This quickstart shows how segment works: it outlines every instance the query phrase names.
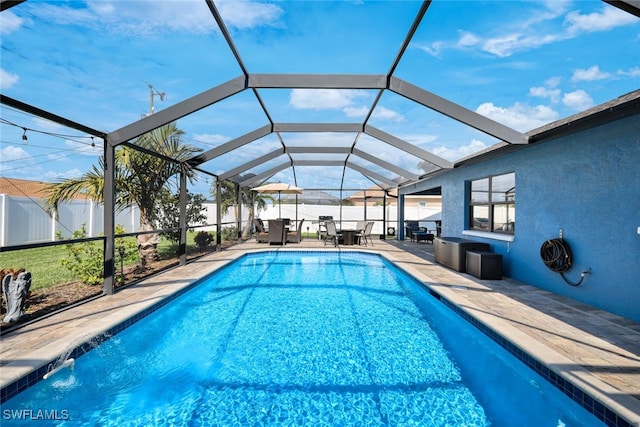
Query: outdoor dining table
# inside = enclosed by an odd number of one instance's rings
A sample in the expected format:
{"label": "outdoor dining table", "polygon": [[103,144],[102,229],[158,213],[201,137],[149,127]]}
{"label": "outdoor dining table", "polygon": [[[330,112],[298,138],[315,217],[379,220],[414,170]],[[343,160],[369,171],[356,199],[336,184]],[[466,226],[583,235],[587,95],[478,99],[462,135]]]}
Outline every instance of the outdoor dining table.
{"label": "outdoor dining table", "polygon": [[343,229],[339,232],[342,234],[342,240],[343,240],[342,244],[347,245],[351,245],[358,244],[359,242],[359,238],[357,235],[363,230],[351,229]]}

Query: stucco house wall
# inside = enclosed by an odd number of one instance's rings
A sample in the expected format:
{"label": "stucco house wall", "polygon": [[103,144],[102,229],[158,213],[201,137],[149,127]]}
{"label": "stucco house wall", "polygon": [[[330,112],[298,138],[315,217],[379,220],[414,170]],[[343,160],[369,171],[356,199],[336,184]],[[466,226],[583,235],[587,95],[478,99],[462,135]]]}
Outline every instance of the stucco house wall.
{"label": "stucco house wall", "polygon": [[[634,115],[575,133],[520,147],[510,147],[475,161],[464,163],[453,169],[404,190],[415,191],[441,186],[442,194],[442,218],[443,236],[463,237],[489,243],[493,251],[503,255],[503,274],[513,278],[640,322],[640,187],[640,116]],[[514,239],[510,242],[463,234],[468,228],[468,214],[469,180],[515,171],[516,191],[516,222]],[[580,286],[574,287],[567,284],[558,273],[553,272],[544,265],[540,255],[540,247],[546,240],[559,237],[560,229],[573,254],[573,265],[564,276],[577,283],[583,270],[591,270]]]}

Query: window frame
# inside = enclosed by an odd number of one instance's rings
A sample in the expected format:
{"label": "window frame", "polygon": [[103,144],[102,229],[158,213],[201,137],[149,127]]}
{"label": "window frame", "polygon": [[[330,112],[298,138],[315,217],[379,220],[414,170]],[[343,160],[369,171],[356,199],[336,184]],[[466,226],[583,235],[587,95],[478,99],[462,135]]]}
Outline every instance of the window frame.
{"label": "window frame", "polygon": [[[469,194],[467,202],[468,204],[468,219],[467,230],[472,232],[489,233],[494,233],[508,235],[515,235],[516,183],[515,171],[509,172],[488,176],[468,181]],[[494,191],[495,186],[500,180],[510,175],[514,176],[507,181],[507,185],[514,184],[505,190],[500,188],[500,192]],[[499,215],[496,214],[496,209],[503,209],[503,222],[496,224],[496,220]],[[485,210],[486,215],[486,226],[484,221],[477,221],[476,218],[485,218],[477,215],[480,209]],[[505,194],[505,200],[494,200],[496,194]],[[484,195],[486,192],[486,197],[480,197],[474,200],[474,195]],[[511,215],[513,220],[509,220]]]}

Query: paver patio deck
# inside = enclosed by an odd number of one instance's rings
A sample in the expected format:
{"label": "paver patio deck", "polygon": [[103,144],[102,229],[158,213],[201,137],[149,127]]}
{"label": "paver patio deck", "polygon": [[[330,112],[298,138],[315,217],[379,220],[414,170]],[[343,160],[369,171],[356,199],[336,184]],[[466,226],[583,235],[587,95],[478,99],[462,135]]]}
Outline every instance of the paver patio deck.
{"label": "paver patio deck", "polygon": [[[490,328],[609,408],[630,424],[640,426],[640,323],[611,314],[561,296],[505,278],[501,280],[482,280],[446,268],[435,263],[431,244],[403,241],[375,241],[373,246],[341,246],[338,250],[363,250],[382,254],[459,308]],[[99,298],[31,324],[2,336],[0,351],[0,384],[2,388],[49,363],[60,354],[93,336],[106,331],[249,251],[262,250],[336,250],[313,239],[305,239],[299,244],[291,244],[281,247],[249,241],[212,254],[184,266],[178,267],[124,289],[114,295]]]}

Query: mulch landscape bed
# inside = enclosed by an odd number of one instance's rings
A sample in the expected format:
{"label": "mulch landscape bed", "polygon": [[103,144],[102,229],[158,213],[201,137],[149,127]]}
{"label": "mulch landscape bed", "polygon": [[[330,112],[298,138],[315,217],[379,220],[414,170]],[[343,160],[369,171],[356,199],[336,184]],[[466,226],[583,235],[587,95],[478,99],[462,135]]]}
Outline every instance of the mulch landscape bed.
{"label": "mulch landscape bed", "polygon": [[[79,282],[71,282],[47,288],[29,292],[24,308],[26,314],[16,322],[10,323],[0,322],[0,331],[4,332],[67,307],[103,294],[103,289],[101,285],[89,285]],[[144,267],[138,265],[123,269],[124,284],[115,284],[116,289],[128,286],[150,275],[174,266],[178,265],[178,261],[174,259],[155,261]],[[3,295],[0,310],[0,320],[6,315],[6,302]],[[190,257],[198,257],[212,251],[190,254]],[[120,272],[118,268],[115,275],[120,278]]]}

